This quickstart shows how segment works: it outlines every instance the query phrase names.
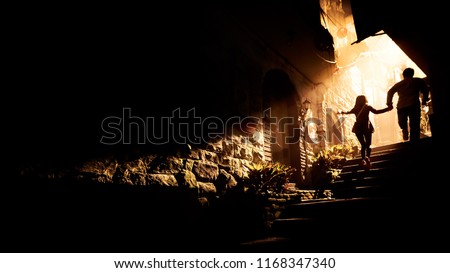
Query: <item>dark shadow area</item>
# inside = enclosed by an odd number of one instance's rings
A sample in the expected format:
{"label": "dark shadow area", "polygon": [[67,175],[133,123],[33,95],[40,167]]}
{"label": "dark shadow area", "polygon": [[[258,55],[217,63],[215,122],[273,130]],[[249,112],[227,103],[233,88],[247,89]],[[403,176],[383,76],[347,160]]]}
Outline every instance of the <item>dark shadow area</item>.
{"label": "dark shadow area", "polygon": [[237,192],[207,206],[202,206],[192,192],[177,187],[139,186],[59,181],[17,179],[1,187],[0,203],[3,227],[1,232],[3,237],[0,252],[53,252],[81,253],[144,252],[231,252],[238,250],[241,242],[262,238],[265,234],[262,216],[262,209],[257,200],[249,200],[247,196]]}

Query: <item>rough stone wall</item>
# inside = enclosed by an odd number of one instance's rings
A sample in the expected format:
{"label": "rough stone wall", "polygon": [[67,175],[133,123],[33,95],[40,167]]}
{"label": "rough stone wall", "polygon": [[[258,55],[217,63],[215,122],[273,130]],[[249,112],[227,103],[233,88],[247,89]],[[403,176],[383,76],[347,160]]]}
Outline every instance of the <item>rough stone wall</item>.
{"label": "rough stone wall", "polygon": [[60,181],[76,181],[86,183],[101,183],[124,184],[144,186],[178,187],[182,188],[195,189],[199,197],[205,197],[220,196],[230,189],[236,186],[238,182],[246,177],[247,171],[246,166],[253,162],[257,163],[263,160],[262,143],[247,135],[233,135],[210,143],[204,148],[188,146],[182,153],[180,149],[174,153],[153,153],[130,156],[126,156],[127,160],[119,160],[114,156],[92,159],[77,166],[60,169],[51,169],[43,170],[36,167],[32,167],[22,170],[22,175],[26,177],[34,177],[38,176],[45,179]]}
{"label": "rough stone wall", "polygon": [[[199,56],[199,60],[207,67],[201,76],[203,86],[208,92],[200,92],[198,97],[190,98],[188,92],[183,95],[193,100],[203,102],[199,105],[199,115],[203,118],[213,115],[224,120],[234,117],[242,118],[251,116],[261,118],[264,110],[261,87],[266,72],[272,69],[280,69],[287,73],[295,87],[301,102],[306,98],[307,91],[311,91],[312,83],[286,59],[267,44],[253,31],[244,24],[218,11],[211,10],[209,16],[213,18],[206,32],[208,38],[205,42],[205,56]],[[197,188],[200,195],[220,191],[225,187],[219,184],[221,179],[230,180],[242,179],[247,174],[244,166],[252,162],[264,161],[263,145],[255,134],[226,134],[217,141],[208,141],[204,147],[187,145],[189,150],[166,153],[142,154],[138,156],[129,156],[127,160],[120,159],[116,156],[100,157],[87,161],[72,169],[44,171],[41,175],[57,179],[70,177],[76,180],[137,185],[159,185],[171,187],[184,187]],[[316,103],[313,110],[317,111]],[[230,181],[230,185],[236,184]],[[260,130],[256,132],[262,134]]]}

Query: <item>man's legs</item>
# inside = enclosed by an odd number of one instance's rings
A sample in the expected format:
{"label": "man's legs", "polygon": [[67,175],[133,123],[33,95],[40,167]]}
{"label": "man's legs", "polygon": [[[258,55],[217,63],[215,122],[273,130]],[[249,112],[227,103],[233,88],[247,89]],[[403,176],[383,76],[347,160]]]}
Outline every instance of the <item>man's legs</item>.
{"label": "man's legs", "polygon": [[408,122],[408,108],[400,108],[402,109],[397,109],[398,123],[399,127],[403,130],[402,131],[403,140],[407,141],[409,137]]}
{"label": "man's legs", "polygon": [[410,122],[409,120],[410,130],[410,141],[416,141],[420,139],[420,127],[421,115],[421,111],[420,107],[411,107],[409,111],[409,116]]}

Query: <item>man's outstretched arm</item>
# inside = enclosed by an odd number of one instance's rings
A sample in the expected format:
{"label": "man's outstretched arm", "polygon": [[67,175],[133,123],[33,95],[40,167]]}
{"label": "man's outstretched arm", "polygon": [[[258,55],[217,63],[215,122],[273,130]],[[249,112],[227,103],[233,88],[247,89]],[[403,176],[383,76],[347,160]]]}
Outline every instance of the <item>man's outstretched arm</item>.
{"label": "man's outstretched arm", "polygon": [[386,101],[386,105],[388,106],[392,106],[393,102],[392,102],[394,94],[397,92],[395,85],[389,89],[387,93]]}

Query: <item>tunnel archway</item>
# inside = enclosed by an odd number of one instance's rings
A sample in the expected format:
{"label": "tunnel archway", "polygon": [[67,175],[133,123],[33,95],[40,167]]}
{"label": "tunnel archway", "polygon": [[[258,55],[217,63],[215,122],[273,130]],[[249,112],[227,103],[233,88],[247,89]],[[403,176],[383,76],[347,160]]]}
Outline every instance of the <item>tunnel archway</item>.
{"label": "tunnel archway", "polygon": [[263,112],[265,157],[267,161],[276,162],[296,168],[296,171],[292,178],[292,182],[297,184],[302,181],[300,158],[300,149],[299,142],[300,134],[298,118],[298,110],[297,105],[298,97],[296,88],[289,75],[284,71],[280,69],[271,69],[265,73],[262,86],[263,96]]}

